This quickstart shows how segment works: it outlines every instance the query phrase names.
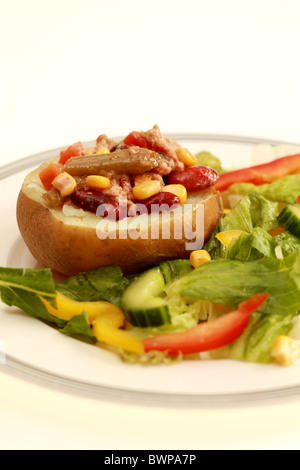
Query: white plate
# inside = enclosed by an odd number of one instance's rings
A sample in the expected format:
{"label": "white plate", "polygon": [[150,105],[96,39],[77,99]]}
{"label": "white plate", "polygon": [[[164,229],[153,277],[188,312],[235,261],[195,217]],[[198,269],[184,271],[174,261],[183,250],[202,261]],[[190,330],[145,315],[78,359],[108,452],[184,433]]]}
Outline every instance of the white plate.
{"label": "white plate", "polygon": [[[145,367],[125,364],[116,356],[100,348],[83,343],[63,335],[54,329],[31,317],[1,304],[0,309],[0,340],[6,344],[7,364],[0,366],[0,370],[12,373],[22,378],[67,391],[105,399],[157,405],[204,406],[220,406],[256,402],[264,399],[295,398],[300,397],[300,367],[282,368],[275,365],[261,365],[228,361],[218,361],[184,362],[171,366]],[[11,267],[40,267],[30,254],[19,234],[15,216],[15,207],[19,189],[26,174],[40,163],[57,155],[58,149],[25,159],[3,167],[0,172],[1,243],[0,248],[0,265]],[[263,142],[259,139],[198,135],[176,135],[179,141],[193,152],[207,150],[219,156],[229,167],[246,165],[250,163],[251,150],[254,144]]]}

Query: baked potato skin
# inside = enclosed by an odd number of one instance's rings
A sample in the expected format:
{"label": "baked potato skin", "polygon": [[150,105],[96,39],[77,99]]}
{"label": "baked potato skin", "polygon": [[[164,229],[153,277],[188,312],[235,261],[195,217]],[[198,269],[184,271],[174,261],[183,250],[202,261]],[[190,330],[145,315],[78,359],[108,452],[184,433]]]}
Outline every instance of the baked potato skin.
{"label": "baked potato skin", "polygon": [[[187,239],[175,240],[171,234],[171,239],[140,239],[134,240],[130,238],[125,239],[112,239],[100,240],[97,236],[96,229],[88,226],[79,226],[66,224],[55,216],[53,211],[27,194],[26,180],[20,192],[17,204],[17,220],[21,234],[30,252],[41,264],[66,276],[70,276],[109,265],[119,265],[125,274],[135,273],[152,267],[163,261],[173,259],[187,259],[191,253],[186,248]],[[204,228],[205,242],[209,239],[215,227],[223,213],[223,207],[221,195],[214,188],[210,188],[206,193],[206,198],[200,202],[204,204]]]}

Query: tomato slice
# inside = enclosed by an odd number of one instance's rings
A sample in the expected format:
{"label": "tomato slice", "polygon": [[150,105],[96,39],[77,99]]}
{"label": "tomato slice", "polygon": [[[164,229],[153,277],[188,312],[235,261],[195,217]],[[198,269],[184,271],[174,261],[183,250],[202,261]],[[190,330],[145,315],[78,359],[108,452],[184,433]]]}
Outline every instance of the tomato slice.
{"label": "tomato slice", "polygon": [[251,183],[258,185],[266,183],[270,183],[278,179],[297,172],[300,168],[300,154],[284,157],[273,161],[269,163],[233,171],[220,175],[219,181],[216,185],[216,190],[223,191],[229,188],[232,184],[239,183]]}
{"label": "tomato slice", "polygon": [[55,178],[60,174],[61,174],[63,170],[63,165],[59,164],[52,163],[39,173],[39,176],[42,183],[47,191],[50,191],[53,187],[52,183]]}
{"label": "tomato slice", "polygon": [[287,231],[282,227],[278,227],[278,228],[271,230],[268,232],[272,237],[274,237],[282,233],[283,233]]}
{"label": "tomato slice", "polygon": [[81,141],[76,143],[68,147],[67,149],[60,152],[60,159],[59,163],[63,164],[64,165],[70,158],[75,157],[84,156],[85,154],[85,149]]}
{"label": "tomato slice", "polygon": [[146,352],[153,350],[166,351],[171,355],[178,355],[180,352],[184,354],[192,354],[217,349],[232,343],[241,336],[249,324],[252,313],[258,310],[261,305],[267,300],[268,293],[258,294],[239,305],[236,311],[226,314],[212,321],[203,323],[189,330],[179,333],[163,334],[152,338],[148,338],[143,341]]}
{"label": "tomato slice", "polygon": [[143,137],[141,133],[136,131],[132,131],[124,140],[124,144],[125,144],[130,147],[131,146],[138,146],[138,147],[151,149],[151,145],[150,144],[145,137]]}
{"label": "tomato slice", "polygon": [[163,141],[160,145],[156,142],[152,142],[142,135],[142,133],[137,131],[132,131],[124,140],[124,145],[125,143],[128,147],[133,146],[137,146],[142,148],[146,148],[153,151],[160,153],[167,153],[167,148]]}

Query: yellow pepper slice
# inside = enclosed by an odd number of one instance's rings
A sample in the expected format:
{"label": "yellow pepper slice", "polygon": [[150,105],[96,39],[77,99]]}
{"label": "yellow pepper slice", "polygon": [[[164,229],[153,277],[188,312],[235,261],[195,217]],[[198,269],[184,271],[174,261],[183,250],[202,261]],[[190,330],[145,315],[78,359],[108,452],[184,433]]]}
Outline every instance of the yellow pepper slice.
{"label": "yellow pepper slice", "polygon": [[108,302],[103,301],[93,302],[79,302],[65,296],[61,293],[57,292],[56,302],[57,306],[56,310],[47,300],[41,298],[49,313],[56,317],[67,321],[71,320],[74,316],[79,315],[86,311],[88,315],[89,323],[93,325],[93,330],[97,340],[114,346],[123,348],[125,350],[135,352],[140,354],[144,354],[144,347],[142,342],[124,330],[118,330],[125,325],[125,317],[123,312],[116,306]]}
{"label": "yellow pepper slice", "polygon": [[123,313],[119,308],[112,304],[108,302],[103,301],[93,302],[78,302],[65,296],[61,293],[57,291],[56,303],[57,301],[57,306],[56,310],[46,299],[41,299],[45,305],[49,313],[54,316],[64,320],[68,321],[74,317],[74,316],[82,314],[83,310],[87,312],[90,325],[95,320],[97,316],[102,315],[111,314],[109,315],[117,314],[122,315],[123,321],[120,326],[122,326],[125,320]]}
{"label": "yellow pepper slice", "polygon": [[238,239],[241,234],[246,233],[246,232],[239,230],[231,230],[227,231],[221,232],[216,235],[216,237],[224,246],[228,247],[234,239]]}
{"label": "yellow pepper slice", "polygon": [[100,316],[95,319],[93,326],[93,332],[98,341],[107,343],[116,347],[120,347],[124,350],[134,352],[138,354],[144,354],[145,352],[144,347],[142,341],[137,338],[133,336],[127,331],[118,329],[111,323],[109,318],[105,316]]}

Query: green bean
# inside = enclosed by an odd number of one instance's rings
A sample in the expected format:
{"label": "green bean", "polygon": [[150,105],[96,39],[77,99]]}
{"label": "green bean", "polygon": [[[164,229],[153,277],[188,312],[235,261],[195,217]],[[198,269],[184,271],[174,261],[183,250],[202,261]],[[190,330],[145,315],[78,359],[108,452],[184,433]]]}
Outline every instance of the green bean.
{"label": "green bean", "polygon": [[99,175],[111,172],[116,175],[126,174],[127,175],[139,175],[153,170],[158,167],[162,157],[156,152],[141,148],[133,152],[132,149],[118,150],[109,154],[97,155],[91,155],[80,157],[74,157],[68,160],[65,166],[65,171],[73,176]]}

